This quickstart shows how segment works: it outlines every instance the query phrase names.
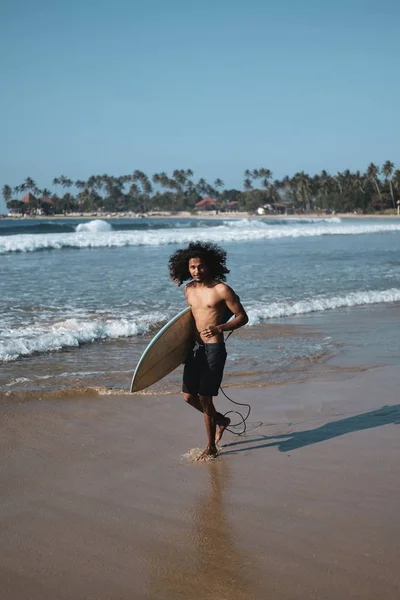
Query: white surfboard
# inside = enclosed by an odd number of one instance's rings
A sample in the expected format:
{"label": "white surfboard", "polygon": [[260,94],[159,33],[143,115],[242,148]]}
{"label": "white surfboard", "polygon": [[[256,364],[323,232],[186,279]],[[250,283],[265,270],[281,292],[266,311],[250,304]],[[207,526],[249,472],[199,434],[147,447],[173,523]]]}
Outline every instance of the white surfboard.
{"label": "white surfboard", "polygon": [[143,353],[137,365],[132,379],[130,391],[137,392],[146,388],[160,380],[167,375],[184,362],[192,342],[195,336],[195,326],[194,321],[190,307],[186,307],[166,324],[156,335],[151,341]]}

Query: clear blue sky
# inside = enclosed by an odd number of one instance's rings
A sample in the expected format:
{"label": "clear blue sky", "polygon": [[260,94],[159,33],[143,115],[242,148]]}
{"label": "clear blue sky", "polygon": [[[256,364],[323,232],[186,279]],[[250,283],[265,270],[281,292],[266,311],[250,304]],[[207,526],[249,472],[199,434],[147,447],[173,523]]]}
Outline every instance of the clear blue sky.
{"label": "clear blue sky", "polygon": [[149,174],[162,170],[170,172],[175,168],[193,168],[196,177],[222,178],[227,186],[241,186],[244,168],[268,167],[277,178],[304,169],[310,173],[365,168],[371,160],[379,164],[390,158],[400,168],[400,27],[400,2],[396,0],[217,0],[1,0],[0,12],[1,121],[0,126],[0,184],[18,185],[28,175],[42,187],[50,187],[53,177],[63,174],[74,179],[105,173],[116,175],[129,173],[138,168]]}

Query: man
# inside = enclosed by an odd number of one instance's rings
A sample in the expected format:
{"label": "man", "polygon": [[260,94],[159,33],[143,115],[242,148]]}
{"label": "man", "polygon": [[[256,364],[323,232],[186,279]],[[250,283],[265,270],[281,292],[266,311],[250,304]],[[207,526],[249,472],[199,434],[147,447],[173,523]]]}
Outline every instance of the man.
{"label": "man", "polygon": [[[200,458],[213,457],[217,455],[217,445],[231,420],[215,410],[212,398],[218,394],[226,359],[226,352],[223,333],[237,329],[248,323],[248,317],[235,292],[224,282],[229,271],[226,267],[226,252],[217,245],[204,242],[191,242],[187,248],[176,251],[169,259],[169,270],[171,278],[180,285],[189,278],[193,280],[185,286],[185,296],[188,304],[191,308],[196,327],[196,340],[186,359],[183,378],[183,391],[185,401],[204,414],[208,443]],[[235,316],[228,322],[224,322],[227,309]]]}

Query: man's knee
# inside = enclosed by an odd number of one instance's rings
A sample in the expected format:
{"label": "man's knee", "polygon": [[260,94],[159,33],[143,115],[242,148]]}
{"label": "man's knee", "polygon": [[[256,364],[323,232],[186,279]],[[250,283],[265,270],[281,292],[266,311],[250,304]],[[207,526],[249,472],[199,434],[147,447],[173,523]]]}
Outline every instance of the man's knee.
{"label": "man's knee", "polygon": [[196,400],[196,395],[194,394],[184,393],[183,395],[185,402],[189,403]]}

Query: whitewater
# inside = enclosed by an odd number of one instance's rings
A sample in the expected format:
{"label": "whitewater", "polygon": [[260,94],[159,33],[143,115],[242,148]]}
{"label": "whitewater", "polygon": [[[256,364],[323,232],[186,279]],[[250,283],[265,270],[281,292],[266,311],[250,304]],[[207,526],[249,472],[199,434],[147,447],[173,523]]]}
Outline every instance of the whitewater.
{"label": "whitewater", "polygon": [[[61,321],[38,323],[18,327],[2,328],[0,344],[0,360],[7,361],[12,361],[22,356],[28,356],[35,353],[44,353],[61,349],[78,347],[84,344],[100,340],[124,338],[141,335],[160,328],[174,314],[173,310],[166,313],[157,312],[132,315],[129,314],[105,318],[100,316],[96,318],[82,317],[81,311],[77,311],[79,315]],[[400,289],[391,288],[387,290],[377,291],[369,290],[351,293],[341,296],[309,298],[295,302],[273,302],[269,304],[264,304],[257,302],[249,302],[246,306],[249,318],[249,326],[260,324],[272,319],[277,319],[297,315],[328,311],[340,308],[348,308],[358,306],[400,302]]]}
{"label": "whitewater", "polygon": [[277,239],[328,236],[356,236],[381,233],[400,233],[400,224],[385,223],[375,224],[350,224],[316,219],[299,225],[299,219],[290,224],[286,221],[280,226],[246,219],[230,222],[224,222],[213,227],[182,227],[177,223],[175,227],[170,229],[155,229],[124,231],[114,230],[111,224],[98,220],[78,225],[75,232],[67,233],[25,234],[17,234],[10,236],[0,236],[0,255],[19,251],[24,253],[51,250],[101,248],[116,248],[140,246],[157,246],[179,244],[185,244],[195,239],[220,243],[275,240]]}

